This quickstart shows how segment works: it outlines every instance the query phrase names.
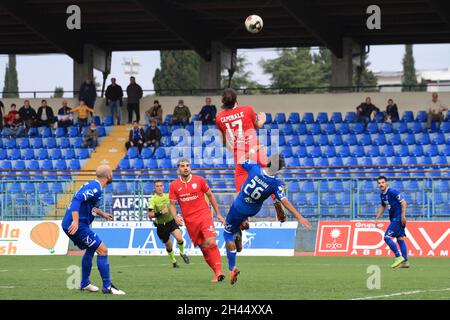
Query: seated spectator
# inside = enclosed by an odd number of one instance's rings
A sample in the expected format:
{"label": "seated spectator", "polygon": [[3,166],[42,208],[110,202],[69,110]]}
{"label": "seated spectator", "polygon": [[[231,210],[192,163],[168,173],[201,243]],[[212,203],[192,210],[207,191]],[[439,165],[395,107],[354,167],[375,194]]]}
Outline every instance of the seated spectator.
{"label": "seated spectator", "polygon": [[394,103],[393,99],[389,99],[388,101],[388,105],[387,105],[385,114],[384,121],[389,121],[393,123],[396,122],[398,122],[400,118],[399,117],[398,108],[396,104]]}
{"label": "seated spectator", "polygon": [[160,105],[158,100],[154,100],[153,106],[148,110],[145,112],[146,123],[150,124],[152,119],[156,119],[157,120],[157,124],[161,125],[163,122],[163,113],[162,106]]}
{"label": "seated spectator", "polygon": [[180,99],[178,102],[178,104],[174,109],[171,125],[180,124],[184,126],[186,126],[189,122],[191,115],[189,108],[189,107],[184,105],[184,101]]}
{"label": "seated spectator", "polygon": [[438,95],[435,91],[432,95],[432,99],[427,105],[428,114],[427,119],[427,129],[431,131],[431,123],[434,122],[438,122],[438,131],[440,128],[441,124],[444,119],[444,115],[443,112],[447,110],[447,109],[439,99],[438,101]]}
{"label": "seated spectator", "polygon": [[86,105],[83,100],[80,100],[80,104],[68,112],[73,113],[77,112],[78,114],[78,124],[80,128],[80,133],[82,129],[82,128],[88,126],[88,117],[89,113],[87,112],[91,112],[93,114],[95,113],[94,109],[91,108]]}
{"label": "seated spectator", "polygon": [[12,138],[17,138],[21,137],[25,135],[25,125],[24,121],[20,118],[20,114],[16,112],[15,117],[15,119],[11,122],[12,123],[3,129],[3,134],[5,137]]}
{"label": "seated spectator", "polygon": [[67,132],[67,127],[69,127],[73,125],[73,120],[72,122],[73,116],[71,112],[70,114],[71,109],[68,105],[68,101],[64,100],[62,104],[62,106],[58,111],[57,120],[58,118],[58,127],[61,127],[66,129]]}
{"label": "seated spectator", "polygon": [[50,127],[54,124],[54,114],[52,108],[47,105],[47,101],[42,99],[41,103],[41,107],[39,107],[37,114],[37,126],[41,126]]}
{"label": "seated spectator", "polygon": [[18,113],[20,112],[16,111],[16,104],[12,103],[14,104],[11,104],[11,109],[7,115],[6,118],[6,125],[11,125],[15,119],[16,114],[20,114]]}
{"label": "seated spectator", "polygon": [[370,97],[367,97],[365,101],[366,102],[361,103],[356,109],[357,110],[356,119],[357,122],[364,122],[364,127],[366,128],[368,123],[371,121],[371,117],[376,115],[380,110],[374,104],[373,105]]}
{"label": "seated spectator", "polygon": [[157,148],[159,147],[162,136],[160,129],[156,126],[156,120],[152,119],[150,123],[150,127],[146,130],[145,135],[145,142],[144,146],[147,147],[154,146],[154,151],[153,149],[152,157],[155,153]]}
{"label": "seated spectator", "polygon": [[33,127],[37,126],[36,120],[37,122],[37,114],[35,110],[30,106],[30,104],[29,100],[25,100],[24,102],[24,106],[22,106],[19,110],[20,118],[25,124],[27,130]]}
{"label": "seated spectator", "polygon": [[202,108],[199,114],[199,121],[202,121],[202,124],[206,125],[207,124],[215,124],[215,119],[217,111],[216,106],[212,105],[212,101],[210,97],[207,97],[205,100],[206,103]]}
{"label": "seated spectator", "polygon": [[83,143],[83,147],[93,148],[97,148],[96,147],[98,143],[99,134],[97,128],[97,127],[94,121],[93,120],[90,124],[90,127],[86,130]]}
{"label": "seated spectator", "polygon": [[127,150],[131,147],[137,146],[139,150],[139,155],[144,145],[145,138],[145,134],[143,129],[139,127],[138,121],[134,121],[133,124],[133,128],[130,130],[129,135],[129,140],[130,141],[126,142],[125,146]]}
{"label": "seated spectator", "polygon": [[4,124],[6,118],[5,115],[4,105],[2,101],[0,99],[0,132],[3,128]]}

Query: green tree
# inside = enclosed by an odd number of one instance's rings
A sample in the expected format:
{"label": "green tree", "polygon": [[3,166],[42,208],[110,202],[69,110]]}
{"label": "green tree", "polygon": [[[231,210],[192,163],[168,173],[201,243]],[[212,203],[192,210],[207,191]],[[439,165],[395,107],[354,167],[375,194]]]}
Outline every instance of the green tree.
{"label": "green tree", "polygon": [[[363,65],[360,67],[354,66],[353,69],[353,85],[356,86],[366,86],[373,87],[377,86],[377,78],[373,72],[369,69],[370,63],[368,60],[368,56],[364,54],[363,61]],[[364,91],[373,91],[373,88],[368,88],[361,90]]]}
{"label": "green tree", "polygon": [[[413,55],[413,48],[411,44],[407,44],[406,46],[405,44],[405,52],[402,63],[403,65],[402,87],[402,91],[411,91],[411,88],[408,88],[408,86],[415,86],[418,84],[416,76],[415,63]],[[412,88],[412,91],[414,91],[418,88]]]}
{"label": "green tree", "polygon": [[[253,73],[246,69],[249,64],[245,55],[246,54],[241,54],[237,56],[236,65],[234,73],[231,79],[231,83],[230,87],[234,89],[242,89],[251,88],[257,90],[246,91],[246,93],[259,93],[263,87],[255,81],[251,80]],[[226,75],[222,75],[222,79],[221,84],[223,88],[229,87],[229,76],[227,73]]]}
{"label": "green tree", "polygon": [[160,68],[156,69],[153,79],[154,88],[157,95],[179,95],[190,94],[190,89],[196,89],[200,87],[200,58],[198,54],[193,51],[161,51],[160,53],[161,63]]}
{"label": "green tree", "polygon": [[[317,69],[319,81],[318,86],[331,86],[331,60],[332,54],[330,50],[326,48],[321,47],[318,52],[313,54],[313,62]],[[315,90],[320,92],[327,91],[327,89],[322,89],[320,90]]]}
{"label": "green tree", "polygon": [[18,90],[19,92],[18,85],[18,79],[16,65],[16,56],[14,55],[8,55],[8,63],[6,67],[5,73],[3,93],[3,97],[6,98],[17,98],[19,97]]}
{"label": "green tree", "polygon": [[328,77],[322,71],[326,69],[326,63],[321,54],[314,56],[310,53],[310,48],[289,48],[279,50],[279,55],[276,59],[261,60],[260,63],[264,73],[271,75],[271,82],[273,87],[282,88],[280,92],[295,92],[298,90],[286,89],[287,88],[305,88],[306,91],[311,91],[316,89],[306,89],[310,87],[326,86],[329,84],[321,82]]}
{"label": "green tree", "polygon": [[64,94],[64,90],[63,87],[59,87],[57,86],[54,91],[53,98],[62,98]]}

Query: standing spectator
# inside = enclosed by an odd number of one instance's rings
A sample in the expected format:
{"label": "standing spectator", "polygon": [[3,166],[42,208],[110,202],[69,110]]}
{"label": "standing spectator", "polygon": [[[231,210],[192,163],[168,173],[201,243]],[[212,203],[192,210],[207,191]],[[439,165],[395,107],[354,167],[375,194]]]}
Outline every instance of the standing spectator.
{"label": "standing spectator", "polygon": [[207,124],[215,124],[215,119],[217,111],[216,106],[212,105],[212,101],[210,97],[207,97],[205,100],[206,103],[202,108],[199,114],[199,121],[202,121],[202,124],[206,125]]}
{"label": "standing spectator", "polygon": [[[84,102],[89,108],[94,109],[96,98],[97,97],[96,88],[94,81],[88,76],[87,76],[85,81],[84,81],[80,87],[79,94],[79,102],[84,101]],[[94,112],[91,112],[91,117],[93,113]]]}
{"label": "standing spectator", "polygon": [[161,125],[163,122],[163,112],[162,107],[158,100],[154,100],[153,105],[149,110],[147,110],[145,115],[146,119],[146,123],[150,124],[150,123],[152,119],[156,119],[157,120],[157,124]]}
{"label": "standing spectator", "polygon": [[58,116],[57,114],[58,122],[58,127],[62,127],[63,129],[64,127],[67,132],[67,127],[74,125],[72,120],[73,116],[71,112],[70,114],[71,109],[72,108],[68,107],[68,102],[69,101],[65,100],[62,102],[62,106],[58,111]]}
{"label": "standing spectator", "polygon": [[364,127],[366,128],[368,123],[371,121],[371,117],[376,115],[380,110],[374,104],[373,105],[370,97],[367,97],[363,103],[362,103],[356,108],[357,112],[356,118],[357,122],[364,122]]}
{"label": "standing spectator", "polygon": [[80,133],[82,130],[82,128],[87,126],[88,124],[88,112],[94,113],[95,111],[86,105],[83,100],[81,100],[79,105],[69,111],[70,113],[74,113],[77,112],[78,114],[78,124],[80,128]]}
{"label": "standing spectator", "polygon": [[5,113],[4,106],[3,102],[0,99],[0,132],[3,129]]}
{"label": "standing spectator", "polygon": [[15,119],[11,122],[9,126],[8,126],[3,130],[3,134],[5,137],[12,138],[17,138],[22,137],[25,133],[25,125],[24,120],[20,119],[20,115],[21,114],[17,113],[15,115]]}
{"label": "standing spectator", "polygon": [[27,130],[31,128],[36,126],[37,114],[35,110],[30,106],[30,104],[29,100],[25,100],[24,102],[24,106],[23,106],[19,109],[20,119],[24,121]]}
{"label": "standing spectator", "polygon": [[136,120],[133,123],[133,128],[130,130],[129,135],[129,140],[125,145],[127,150],[131,147],[137,146],[139,150],[139,155],[144,145],[145,138],[145,134],[143,129],[139,127],[139,125]]}
{"label": "standing spectator", "polygon": [[12,123],[15,119],[15,115],[20,113],[16,110],[16,104],[12,103],[10,109],[11,107],[11,109],[7,115],[6,118],[6,125],[11,125]]}
{"label": "standing spectator", "polygon": [[154,146],[154,150],[153,151],[152,156],[155,154],[156,150],[159,146],[162,135],[160,130],[156,125],[156,120],[152,119],[150,123],[150,127],[146,130],[145,135],[145,142],[144,146],[147,147]]}
{"label": "standing spectator", "polygon": [[111,112],[111,115],[114,120],[114,114],[116,114],[117,120],[117,125],[120,125],[121,113],[122,100],[123,96],[123,91],[120,85],[116,84],[116,79],[112,77],[111,81],[111,85],[108,86],[105,94],[106,100],[107,98],[106,102]]}
{"label": "standing spectator", "polygon": [[136,84],[135,77],[130,77],[130,83],[127,87],[127,101],[128,119],[128,123],[132,123],[132,115],[133,111],[135,112],[136,116],[136,120],[139,124],[140,120],[140,99],[141,99],[143,95],[143,91],[140,85]]}
{"label": "standing spectator", "polygon": [[388,105],[387,105],[384,119],[385,121],[389,121],[393,123],[399,121],[399,117],[398,108],[396,104],[394,103],[393,99],[389,99],[388,101]]}
{"label": "standing spectator", "polygon": [[435,91],[432,95],[432,99],[427,105],[428,114],[427,121],[427,129],[431,131],[431,124],[434,120],[438,122],[438,131],[440,128],[441,124],[444,119],[443,111],[446,111],[447,109],[438,98],[438,95]]}
{"label": "standing spectator", "polygon": [[41,107],[39,107],[37,114],[37,124],[38,126],[42,126],[51,127],[55,121],[54,120],[54,114],[52,108],[47,105],[47,101],[42,99],[41,103]]}
{"label": "standing spectator", "polygon": [[184,101],[180,99],[177,106],[175,106],[173,114],[172,122],[171,123],[172,125],[176,124],[180,124],[184,126],[186,126],[189,122],[191,115],[189,108],[189,107],[184,105]]}
{"label": "standing spectator", "polygon": [[97,127],[94,121],[93,120],[90,124],[90,128],[88,130],[87,129],[84,137],[83,146],[83,147],[87,148],[96,148],[96,147],[98,143],[99,134],[97,128]]}

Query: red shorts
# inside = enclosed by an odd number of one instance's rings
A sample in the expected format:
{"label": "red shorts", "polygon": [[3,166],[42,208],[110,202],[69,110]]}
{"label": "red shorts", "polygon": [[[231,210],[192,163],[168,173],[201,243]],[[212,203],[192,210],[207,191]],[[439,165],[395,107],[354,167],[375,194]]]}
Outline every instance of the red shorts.
{"label": "red shorts", "polygon": [[[217,237],[216,231],[210,210],[207,214],[205,211],[205,217],[203,218],[190,221],[185,221],[185,225],[188,232],[190,238],[194,246],[198,246],[204,242],[208,238]],[[206,214],[210,216],[208,218]]]}

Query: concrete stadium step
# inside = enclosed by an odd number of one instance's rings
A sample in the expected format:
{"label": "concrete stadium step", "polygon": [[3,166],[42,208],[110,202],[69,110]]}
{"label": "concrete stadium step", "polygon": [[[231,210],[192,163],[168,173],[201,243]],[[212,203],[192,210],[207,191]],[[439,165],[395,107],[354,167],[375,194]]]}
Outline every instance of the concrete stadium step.
{"label": "concrete stadium step", "polygon": [[75,181],[72,185],[72,187],[66,190],[64,194],[60,196],[54,209],[49,212],[49,216],[64,215],[66,209],[70,203],[76,190],[77,190],[87,181],[95,178],[95,171],[98,166],[103,164],[107,164],[114,170],[118,165],[120,161],[125,155],[127,151],[125,147],[125,144],[128,139],[129,131],[132,127],[129,125],[122,125],[120,126],[114,126],[111,132],[108,136],[104,137],[95,150],[91,153],[90,157],[82,168],[81,170],[93,172],[91,173],[83,173],[75,177]]}

